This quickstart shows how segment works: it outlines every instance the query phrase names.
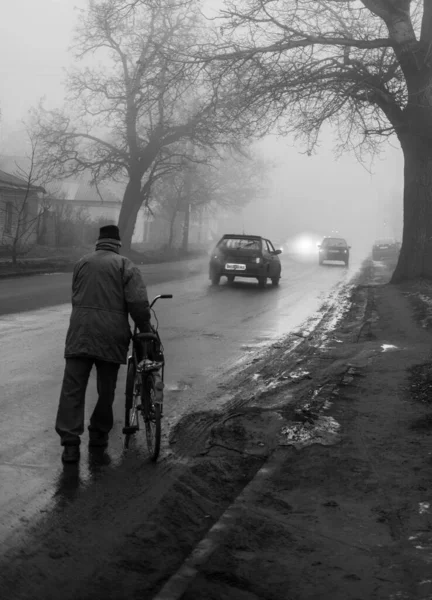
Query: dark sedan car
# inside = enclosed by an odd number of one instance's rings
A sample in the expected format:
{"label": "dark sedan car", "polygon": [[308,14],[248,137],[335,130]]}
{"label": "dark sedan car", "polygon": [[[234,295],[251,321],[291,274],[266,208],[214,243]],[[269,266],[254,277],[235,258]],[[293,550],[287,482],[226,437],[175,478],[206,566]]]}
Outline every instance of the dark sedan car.
{"label": "dark sedan car", "polygon": [[382,239],[376,241],[373,246],[372,252],[372,256],[373,260],[397,259],[400,251],[400,244],[396,240],[392,239]]}
{"label": "dark sedan car", "polygon": [[323,265],[324,261],[343,261],[347,267],[349,264],[350,246],[348,246],[346,240],[342,238],[326,237],[319,246],[319,264]]}
{"label": "dark sedan car", "polygon": [[236,277],[249,278],[256,278],[260,287],[265,287],[268,278],[271,279],[273,285],[278,286],[281,275],[281,264],[279,259],[280,249],[276,250],[270,240],[259,236],[231,234],[226,234],[221,239],[212,252],[209,267],[209,277],[213,285],[218,285],[222,276],[227,276],[228,282],[232,283]]}

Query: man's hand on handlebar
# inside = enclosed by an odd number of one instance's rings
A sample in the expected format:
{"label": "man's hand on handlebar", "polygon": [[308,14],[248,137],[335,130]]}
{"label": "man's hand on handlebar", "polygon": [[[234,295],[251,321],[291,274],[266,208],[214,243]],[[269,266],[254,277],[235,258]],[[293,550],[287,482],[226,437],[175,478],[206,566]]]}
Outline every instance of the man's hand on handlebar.
{"label": "man's hand on handlebar", "polygon": [[155,331],[150,321],[143,327],[145,328],[140,328],[139,331],[141,333],[154,333]]}

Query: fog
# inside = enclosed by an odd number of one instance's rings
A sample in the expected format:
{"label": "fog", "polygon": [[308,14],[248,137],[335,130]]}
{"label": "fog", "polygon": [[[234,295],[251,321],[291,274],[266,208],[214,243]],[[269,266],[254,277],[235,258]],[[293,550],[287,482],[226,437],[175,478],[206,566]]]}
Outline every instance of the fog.
{"label": "fog", "polygon": [[[353,245],[370,244],[375,237],[396,236],[400,238],[402,185],[402,155],[397,147],[385,146],[380,156],[367,166],[370,172],[349,153],[336,159],[333,149],[334,136],[328,129],[322,137],[317,153],[310,157],[304,154],[304,148],[295,144],[292,139],[269,136],[256,144],[257,151],[275,165],[269,176],[268,193],[263,201],[249,206],[233,222],[233,226],[242,227],[246,232],[262,234],[278,240],[309,232],[321,236],[336,231],[351,241]],[[25,118],[28,110],[44,97],[49,108],[60,106],[63,99],[64,69],[72,64],[72,56],[68,49],[72,42],[73,28],[77,18],[78,10],[86,7],[88,0],[20,0],[4,6],[2,22],[0,26],[0,64],[4,83],[0,92],[1,113],[0,142],[3,153],[8,153],[8,144],[13,145],[13,132],[21,128],[20,121]]]}

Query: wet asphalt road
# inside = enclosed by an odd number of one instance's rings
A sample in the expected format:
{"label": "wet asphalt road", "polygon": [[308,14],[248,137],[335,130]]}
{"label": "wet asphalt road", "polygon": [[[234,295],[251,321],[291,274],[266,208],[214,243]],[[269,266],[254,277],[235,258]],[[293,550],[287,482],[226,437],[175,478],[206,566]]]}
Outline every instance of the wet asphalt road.
{"label": "wet asphalt road", "polygon": [[[155,305],[166,356],[165,430],[187,412],[201,409],[221,400],[220,386],[227,374],[239,369],[256,351],[300,326],[320,305],[334,287],[349,280],[360,267],[360,260],[353,259],[349,270],[339,266],[318,267],[315,260],[304,263],[285,256],[283,260],[283,276],[280,287],[260,290],[254,280],[241,280],[230,286],[223,281],[219,287],[210,287],[206,272],[195,274],[185,266],[184,279],[176,279],[180,266],[160,266],[155,272],[154,285],[149,273],[149,296],[172,292],[174,300],[161,300]],[[24,530],[35,514],[49,504],[56,492],[62,472],[59,441],[53,427],[63,371],[63,348],[70,312],[70,304],[58,304],[68,300],[71,274],[59,274],[0,281],[0,408],[2,416],[0,426],[0,536],[5,548],[14,544],[14,533]],[[126,370],[123,366],[120,371],[115,409],[115,425],[110,440],[110,455],[113,463],[120,460],[122,449],[123,396]],[[83,485],[91,485],[92,474],[86,463],[86,431],[83,437],[80,475]],[[95,379],[92,373],[87,398],[86,415],[87,421],[96,399]]]}
{"label": "wet asphalt road", "polygon": [[[0,316],[7,314],[33,310],[45,307],[53,306],[69,302],[70,298],[72,273],[53,273],[28,276],[24,278],[19,277],[0,279]],[[139,267],[147,285],[153,285],[166,281],[173,281],[197,272],[206,265],[208,258],[203,258],[162,264],[144,265]]]}

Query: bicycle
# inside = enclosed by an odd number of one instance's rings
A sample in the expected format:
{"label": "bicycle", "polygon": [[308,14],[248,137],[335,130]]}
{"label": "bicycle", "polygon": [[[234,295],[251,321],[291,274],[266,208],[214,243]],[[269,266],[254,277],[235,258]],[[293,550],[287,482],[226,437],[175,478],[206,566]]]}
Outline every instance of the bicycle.
{"label": "bicycle", "polygon": [[[131,438],[140,430],[140,417],[143,422],[145,430],[148,450],[152,461],[156,461],[160,453],[161,430],[161,421],[163,414],[164,369],[165,363],[163,346],[158,331],[158,319],[153,309],[156,325],[152,333],[138,333],[135,325],[132,340],[132,352],[128,358],[125,397],[125,425],[122,431],[125,436],[124,441],[124,448],[128,449]],[[150,310],[159,298],[165,299],[172,298],[171,294],[157,295],[150,304]]]}

